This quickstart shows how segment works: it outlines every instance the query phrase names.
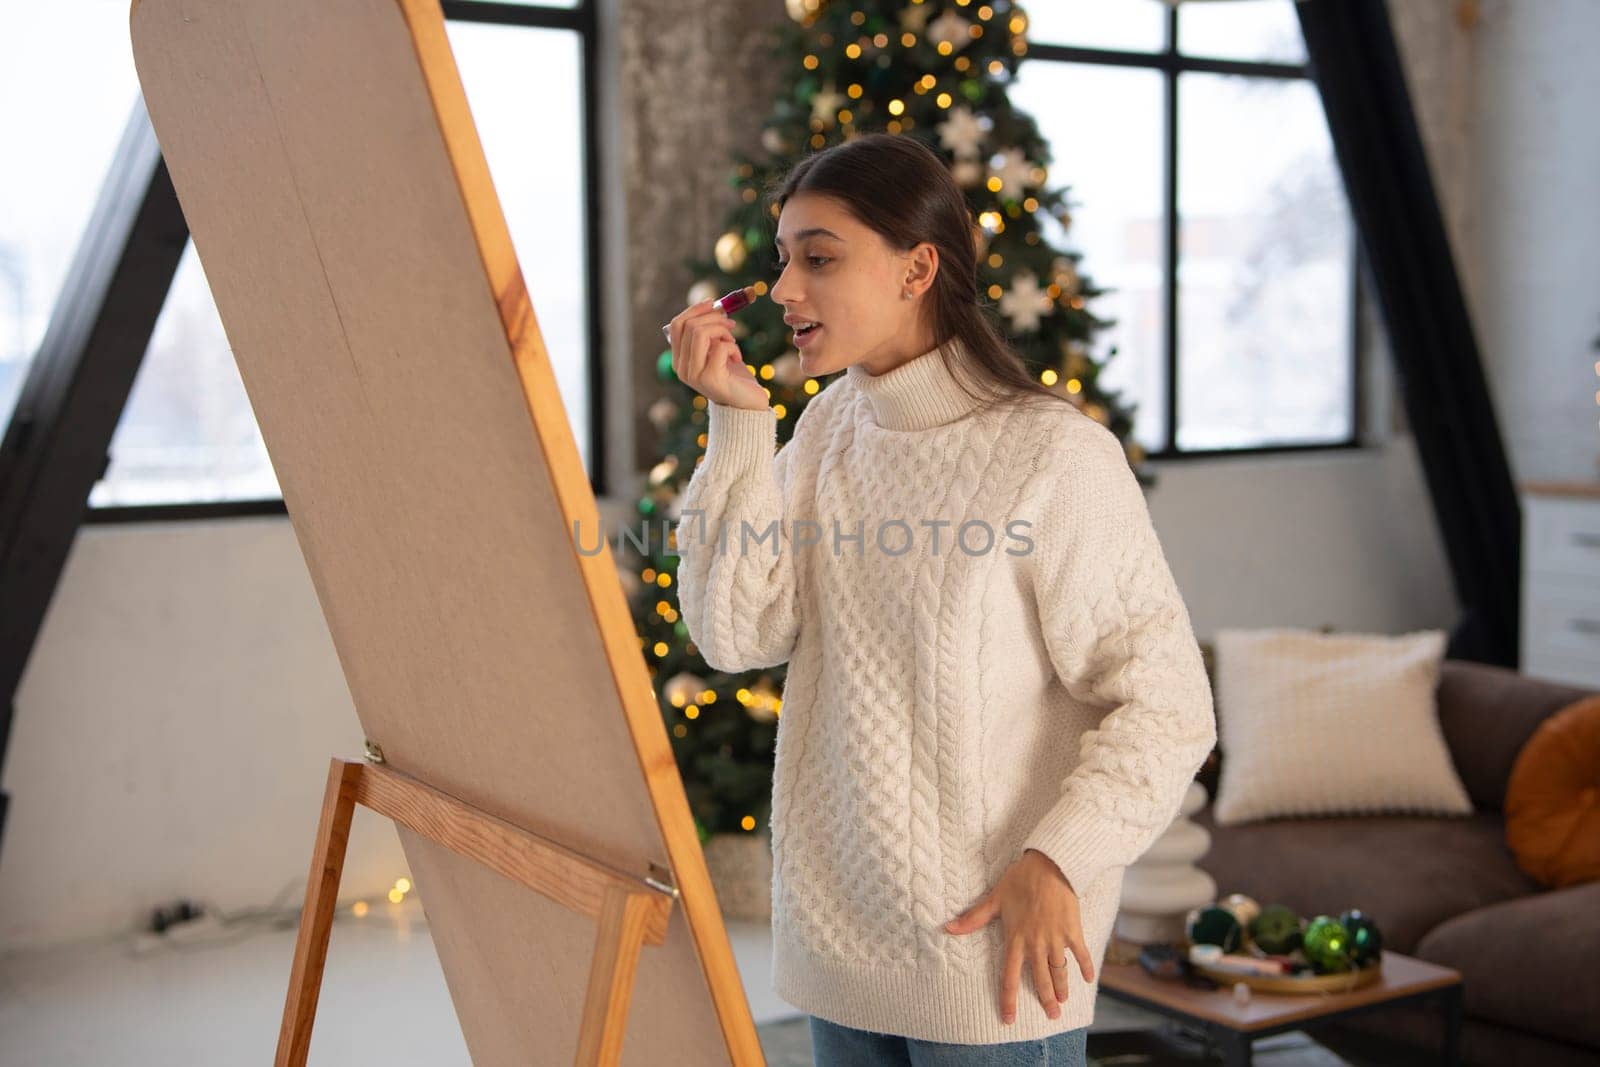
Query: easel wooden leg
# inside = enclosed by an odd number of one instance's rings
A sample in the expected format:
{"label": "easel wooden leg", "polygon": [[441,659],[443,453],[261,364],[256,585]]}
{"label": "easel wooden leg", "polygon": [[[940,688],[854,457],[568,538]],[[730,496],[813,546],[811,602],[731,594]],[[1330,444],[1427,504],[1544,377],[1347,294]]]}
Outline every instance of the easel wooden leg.
{"label": "easel wooden leg", "polygon": [[583,1067],[611,1067],[620,1062],[628,1010],[642,946],[663,944],[676,889],[653,878],[643,879],[598,862],[471,807],[382,764],[380,751],[373,746],[372,765],[335,757],[332,761],[313,855],[276,1058],[276,1067],[305,1067],[354,809],[360,804],[579,913],[593,917],[598,927],[582,1020],[576,1062]]}
{"label": "easel wooden leg", "polygon": [[360,765],[335,757],[331,765],[312,859],[275,1062],[276,1067],[302,1067],[306,1062],[340,882],[356,800],[357,783],[362,769]]}
{"label": "easel wooden leg", "polygon": [[620,1061],[628,1009],[648,919],[654,906],[652,901],[638,893],[614,886],[606,890],[596,936],[594,955],[587,989],[575,1063],[581,1067],[604,1064],[611,1065]]}

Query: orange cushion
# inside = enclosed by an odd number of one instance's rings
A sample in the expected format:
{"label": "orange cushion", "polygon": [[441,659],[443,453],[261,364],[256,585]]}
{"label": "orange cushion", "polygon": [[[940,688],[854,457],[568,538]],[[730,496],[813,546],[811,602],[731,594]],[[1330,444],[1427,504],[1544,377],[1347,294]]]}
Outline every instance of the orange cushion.
{"label": "orange cushion", "polygon": [[1508,783],[1504,809],[1507,844],[1520,868],[1549,888],[1559,888],[1600,879],[1600,695],[1577,701],[1550,716],[1535,731],[1517,755]]}

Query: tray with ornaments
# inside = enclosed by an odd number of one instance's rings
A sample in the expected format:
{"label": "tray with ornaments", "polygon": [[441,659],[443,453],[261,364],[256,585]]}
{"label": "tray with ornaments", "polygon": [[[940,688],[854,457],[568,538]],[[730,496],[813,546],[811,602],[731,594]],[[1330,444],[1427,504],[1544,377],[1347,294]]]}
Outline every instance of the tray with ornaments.
{"label": "tray with ornaments", "polygon": [[1382,941],[1378,925],[1360,909],[1349,909],[1336,916],[1321,914],[1306,919],[1284,905],[1261,906],[1250,897],[1237,893],[1188,913],[1185,924],[1188,958],[1194,970],[1229,988],[1241,982],[1255,991],[1295,995],[1345,992],[1371,985],[1381,977]]}

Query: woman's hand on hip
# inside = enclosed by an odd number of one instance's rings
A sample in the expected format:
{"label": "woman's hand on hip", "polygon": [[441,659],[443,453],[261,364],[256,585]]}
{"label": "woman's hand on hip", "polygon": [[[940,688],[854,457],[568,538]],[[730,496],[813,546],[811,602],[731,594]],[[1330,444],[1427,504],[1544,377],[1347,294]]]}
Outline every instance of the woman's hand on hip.
{"label": "woman's hand on hip", "polygon": [[1050,1019],[1060,1018],[1060,1003],[1067,999],[1067,966],[1074,955],[1085,981],[1093,981],[1093,966],[1082,933],[1078,895],[1053,861],[1038,850],[1028,849],[1006,871],[997,885],[978,903],[944,925],[947,933],[966,934],[982,928],[999,915],[1005,935],[1005,952],[1001,988],[1002,1019],[1008,1025],[1013,1022],[1023,960],[1026,956],[1033,969],[1034,987]]}

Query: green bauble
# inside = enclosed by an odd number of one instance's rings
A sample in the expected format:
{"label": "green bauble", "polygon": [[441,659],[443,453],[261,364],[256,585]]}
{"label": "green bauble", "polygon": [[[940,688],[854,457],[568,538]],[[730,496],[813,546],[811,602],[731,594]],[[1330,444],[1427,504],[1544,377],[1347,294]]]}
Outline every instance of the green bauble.
{"label": "green bauble", "polygon": [[1241,946],[1242,930],[1237,918],[1229,910],[1216,906],[1208,906],[1193,912],[1186,932],[1191,944],[1209,944],[1221,946],[1224,952],[1234,952]]}
{"label": "green bauble", "polygon": [[1381,959],[1382,947],[1382,934],[1376,923],[1359,909],[1349,909],[1339,915],[1339,921],[1350,933],[1350,953],[1357,966],[1363,966]]}
{"label": "green bauble", "polygon": [[1336,918],[1326,915],[1318,915],[1311,920],[1303,934],[1302,949],[1308,961],[1321,973],[1332,973],[1350,969],[1350,933]]}
{"label": "green bauble", "polygon": [[658,357],[657,366],[658,378],[665,381],[675,380],[676,375],[673,367],[672,352],[670,347],[661,352]]}
{"label": "green bauble", "polygon": [[1300,917],[1291,909],[1279,903],[1265,908],[1250,921],[1249,929],[1252,940],[1265,952],[1272,954],[1287,954],[1299,946],[1301,935]]}

